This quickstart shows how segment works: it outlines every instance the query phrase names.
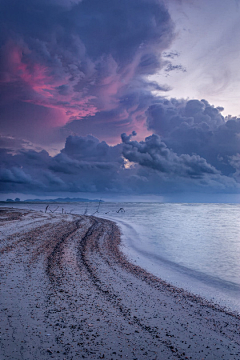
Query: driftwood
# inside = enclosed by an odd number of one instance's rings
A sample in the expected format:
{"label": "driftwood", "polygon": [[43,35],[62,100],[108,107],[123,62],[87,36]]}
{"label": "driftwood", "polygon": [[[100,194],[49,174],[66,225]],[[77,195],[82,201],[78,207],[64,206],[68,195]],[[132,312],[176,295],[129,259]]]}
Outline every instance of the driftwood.
{"label": "driftwood", "polygon": [[101,200],[99,200],[98,206],[96,211],[91,215],[93,215],[97,213],[99,213],[100,203],[101,205]]}
{"label": "driftwood", "polygon": [[125,212],[124,208],[120,208],[117,212],[116,210],[117,213],[122,212],[124,212],[125,214]]}
{"label": "driftwood", "polygon": [[58,206],[55,208],[57,209],[51,210],[49,206],[49,209],[52,214],[53,213],[60,207]]}
{"label": "driftwood", "polygon": [[88,209],[88,204],[87,204],[83,215],[87,215]]}
{"label": "driftwood", "polygon": [[45,209],[45,213],[47,213],[48,208],[50,212],[53,213],[60,207],[58,206],[53,210],[50,209],[50,205],[47,205]]}

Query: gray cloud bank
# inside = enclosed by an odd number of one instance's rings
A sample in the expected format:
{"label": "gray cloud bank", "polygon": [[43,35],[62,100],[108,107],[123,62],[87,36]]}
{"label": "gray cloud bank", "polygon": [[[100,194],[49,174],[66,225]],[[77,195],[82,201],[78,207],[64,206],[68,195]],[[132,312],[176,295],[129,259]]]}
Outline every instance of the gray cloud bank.
{"label": "gray cloud bank", "polygon": [[223,174],[227,176],[231,176],[236,168],[231,158],[240,152],[240,119],[233,117],[224,118],[221,114],[222,108],[212,106],[205,100],[201,100],[179,101],[174,99],[170,101],[167,100],[149,107],[147,121],[149,129],[155,133],[160,135],[166,144],[178,154],[198,154]]}
{"label": "gray cloud bank", "polygon": [[84,137],[76,136],[69,136],[66,140],[65,147],[55,156],[51,156],[45,151],[22,150],[17,153],[5,148],[1,148],[1,166],[0,179],[2,192],[44,193],[65,192],[88,192],[106,194],[164,194],[184,192],[213,193],[240,193],[240,150],[239,146],[240,130],[240,119],[234,118],[224,119],[221,114],[221,108],[216,108],[210,105],[204,100],[179,101],[175,100],[169,101],[164,100],[148,108],[147,115],[148,126],[154,133],[143,141],[134,140],[135,132],[129,135],[122,133],[122,142],[114,146],[110,146],[105,142],[89,135]]}

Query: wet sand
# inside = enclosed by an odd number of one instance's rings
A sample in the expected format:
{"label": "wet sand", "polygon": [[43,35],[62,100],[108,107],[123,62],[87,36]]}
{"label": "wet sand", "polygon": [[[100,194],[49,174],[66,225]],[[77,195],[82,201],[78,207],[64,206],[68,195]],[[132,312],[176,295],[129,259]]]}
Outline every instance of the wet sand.
{"label": "wet sand", "polygon": [[38,212],[14,209],[0,208],[0,284],[0,359],[4,360],[87,359],[211,359],[240,360],[240,316],[227,311],[181,289],[177,289],[129,262],[119,249],[120,239],[120,230],[113,222],[91,216],[48,214]]}

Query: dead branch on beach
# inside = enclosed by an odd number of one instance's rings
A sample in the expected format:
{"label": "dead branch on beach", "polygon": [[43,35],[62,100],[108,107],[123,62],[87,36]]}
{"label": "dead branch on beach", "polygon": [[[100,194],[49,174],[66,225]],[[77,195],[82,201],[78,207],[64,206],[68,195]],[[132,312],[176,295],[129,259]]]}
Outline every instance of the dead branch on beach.
{"label": "dead branch on beach", "polygon": [[117,211],[115,212],[119,213],[121,212],[122,214],[124,212],[125,214],[125,212],[124,208],[121,208]]}
{"label": "dead branch on beach", "polygon": [[57,209],[51,210],[49,206],[49,209],[52,214],[53,213],[60,207],[58,206],[55,208]]}
{"label": "dead branch on beach", "polygon": [[56,212],[59,207],[58,205],[54,210],[52,210],[50,209],[50,205],[47,205],[45,209],[45,213],[47,213],[48,208],[51,213],[52,213]]}
{"label": "dead branch on beach", "polygon": [[88,209],[88,205],[87,203],[84,213],[84,215],[87,215]]}
{"label": "dead branch on beach", "polygon": [[99,213],[100,203],[101,205],[101,200],[99,200],[98,206],[96,211],[91,215],[93,215],[97,213]]}

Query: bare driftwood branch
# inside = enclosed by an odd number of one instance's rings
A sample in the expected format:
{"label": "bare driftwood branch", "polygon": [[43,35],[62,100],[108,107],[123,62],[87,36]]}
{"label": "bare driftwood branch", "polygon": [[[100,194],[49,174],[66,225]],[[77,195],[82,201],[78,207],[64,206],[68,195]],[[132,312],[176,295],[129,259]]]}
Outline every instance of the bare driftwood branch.
{"label": "bare driftwood branch", "polygon": [[117,212],[116,210],[117,213],[121,212],[122,214],[124,212],[125,214],[125,212],[124,208],[120,208]]}
{"label": "bare driftwood branch", "polygon": [[87,215],[88,209],[88,203],[85,209],[84,214],[85,215]]}
{"label": "bare driftwood branch", "polygon": [[48,208],[49,208],[49,205],[47,205],[45,209],[45,213],[46,213]]}
{"label": "bare driftwood branch", "polygon": [[101,205],[101,200],[99,200],[98,206],[96,211],[91,215],[93,215],[97,213],[99,213],[100,203]]}

